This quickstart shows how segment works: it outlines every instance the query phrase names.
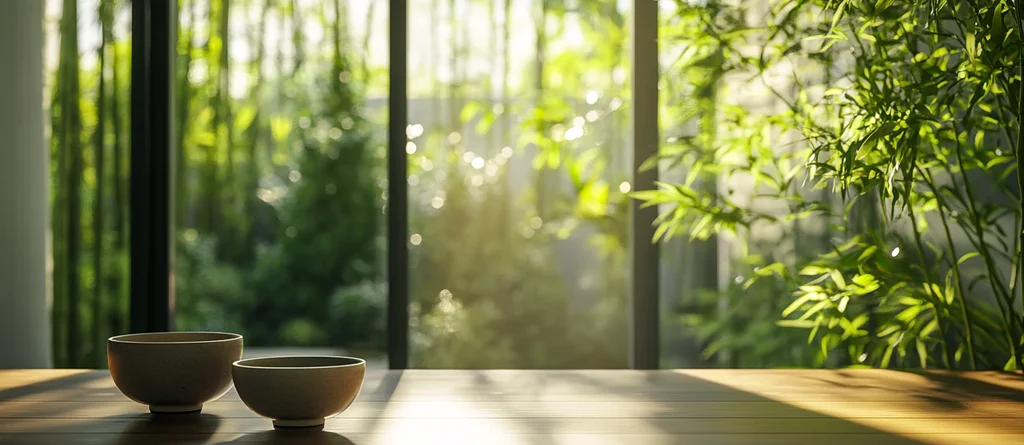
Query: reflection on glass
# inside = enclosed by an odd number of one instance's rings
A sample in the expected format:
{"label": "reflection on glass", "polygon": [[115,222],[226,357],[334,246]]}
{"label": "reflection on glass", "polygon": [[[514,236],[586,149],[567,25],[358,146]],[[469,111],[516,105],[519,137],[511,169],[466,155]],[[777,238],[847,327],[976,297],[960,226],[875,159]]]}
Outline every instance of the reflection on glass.
{"label": "reflection on glass", "polygon": [[179,12],[176,117],[179,135],[175,176],[176,253],[174,314],[176,330],[227,330],[245,334],[247,346],[329,347],[372,358],[383,354],[386,289],[384,273],[384,232],[387,60],[387,10],[383,2],[290,0],[244,1],[182,0]]}
{"label": "reflection on glass", "polygon": [[[713,36],[716,23],[747,24],[753,29],[764,24],[770,2],[721,8],[719,3],[660,2],[659,7],[659,57],[662,67],[660,94],[661,180],[671,184],[684,184],[700,195],[708,207],[724,206],[723,201],[741,206],[783,208],[782,202],[767,199],[768,191],[759,189],[742,167],[731,169],[721,165],[751,165],[745,150],[751,150],[760,158],[784,157],[795,145],[753,136],[769,117],[785,103],[773,96],[770,87],[785,93],[794,89],[784,78],[767,76],[741,64],[726,63],[723,54],[757,54],[768,38],[753,32],[729,42],[738,48],[730,49]],[[661,311],[663,315],[661,359],[665,367],[698,367],[757,368],[813,365],[814,348],[807,346],[806,332],[776,325],[790,295],[781,280],[747,281],[764,265],[793,259],[798,247],[795,239],[802,238],[805,250],[821,237],[793,223],[761,224],[732,233],[726,229],[707,237],[690,237],[699,228],[697,212],[691,211],[674,226],[681,232],[661,244]],[[672,208],[663,204],[662,212]],[[794,160],[794,166],[805,160]]]}
{"label": "reflection on glass", "polygon": [[627,366],[626,300],[627,198],[620,185],[629,178],[627,3],[614,0],[579,2],[571,9],[547,0],[440,1],[414,0],[409,1],[409,88],[408,143],[410,243],[412,366],[451,368],[614,368]]}

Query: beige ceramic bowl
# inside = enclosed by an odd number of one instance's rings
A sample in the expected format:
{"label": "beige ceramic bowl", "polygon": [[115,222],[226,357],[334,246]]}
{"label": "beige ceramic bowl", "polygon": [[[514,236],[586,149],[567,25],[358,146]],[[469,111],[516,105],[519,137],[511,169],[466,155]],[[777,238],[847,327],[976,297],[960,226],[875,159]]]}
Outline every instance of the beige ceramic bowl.
{"label": "beige ceramic bowl", "polygon": [[108,365],[114,382],[120,391],[132,400],[149,406],[151,413],[178,413],[200,411],[204,403],[217,399],[231,388],[231,364],[242,356],[243,336],[236,334],[212,332],[160,332],[122,335],[109,338],[107,344]]}
{"label": "beige ceramic bowl", "polygon": [[290,427],[322,427],[326,418],[336,415],[349,407],[360,392],[365,372],[365,361],[360,358],[328,356],[288,356],[247,359],[234,362],[232,373],[236,389],[242,401],[253,411],[262,416],[272,419],[275,428]]}

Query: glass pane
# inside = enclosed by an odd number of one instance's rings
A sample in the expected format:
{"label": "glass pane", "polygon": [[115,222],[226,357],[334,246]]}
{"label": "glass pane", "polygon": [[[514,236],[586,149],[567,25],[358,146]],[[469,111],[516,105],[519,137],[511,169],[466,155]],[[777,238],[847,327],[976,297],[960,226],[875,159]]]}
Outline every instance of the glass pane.
{"label": "glass pane", "polygon": [[129,109],[131,38],[131,10],[129,1],[111,0],[47,0],[45,11],[45,78],[44,93],[49,118],[52,275],[53,354],[55,367],[106,367],[106,338],[128,330],[128,166],[130,122]]}
{"label": "glass pane", "polygon": [[[720,264],[718,239],[713,237],[707,240],[690,239],[687,233],[681,233],[668,240],[662,240],[660,248],[660,311],[662,316],[660,357],[664,367],[683,368],[714,366],[718,356],[707,357],[702,353],[713,340],[706,332],[717,327],[718,316],[726,307],[720,304],[718,289]],[[687,52],[701,47],[693,42],[699,38],[689,31],[699,28],[702,13],[709,14],[701,5],[676,2],[659,2],[659,62],[660,66],[659,131],[661,153],[678,153],[686,149],[703,150],[713,139],[717,79],[698,68],[690,68],[686,62],[700,57],[684,58]],[[674,158],[660,164],[659,179],[669,183],[683,183],[690,170],[685,162],[675,162]],[[695,181],[691,188],[713,196],[718,186],[714,175],[704,174]]]}
{"label": "glass pane", "polygon": [[308,0],[229,1],[181,0],[179,12],[176,117],[180,137],[176,148],[175,223],[175,328],[181,330],[226,330],[244,334],[248,353],[277,353],[259,348],[307,347],[368,357],[372,365],[383,365],[386,295],[384,225],[388,13],[385,2],[365,0],[314,1]]}
{"label": "glass pane", "polygon": [[630,161],[627,3],[613,0],[563,3],[544,0],[449,1],[409,0],[409,107],[407,135],[409,206],[411,364],[415,367],[462,368],[618,368],[627,366],[627,219]]}
{"label": "glass pane", "polygon": [[[664,366],[746,368],[812,366],[816,346],[808,345],[806,331],[783,327],[776,324],[792,293],[780,279],[750,280],[762,274],[761,268],[776,262],[789,262],[824,239],[820,220],[813,224],[785,221],[786,202],[770,198],[773,189],[757,183],[779,172],[772,160],[795,167],[807,160],[791,158],[798,144],[771,120],[786,105],[778,98],[796,89],[786,76],[764,73],[726,57],[740,58],[739,54],[758,54],[767,37],[754,31],[731,40],[714,38],[718,26],[737,27],[746,22],[752,30],[765,25],[763,18],[770,13],[771,2],[730,5],[660,1],[661,121],[661,152],[667,159],[661,163],[660,177],[664,182],[680,185],[706,206],[680,204],[686,213],[672,228],[674,237],[662,244],[661,280],[663,325],[661,354]],[[778,213],[781,222],[757,221],[734,230],[719,224],[720,219],[703,213],[731,208]],[[752,181],[757,169],[763,169],[765,174]]]}

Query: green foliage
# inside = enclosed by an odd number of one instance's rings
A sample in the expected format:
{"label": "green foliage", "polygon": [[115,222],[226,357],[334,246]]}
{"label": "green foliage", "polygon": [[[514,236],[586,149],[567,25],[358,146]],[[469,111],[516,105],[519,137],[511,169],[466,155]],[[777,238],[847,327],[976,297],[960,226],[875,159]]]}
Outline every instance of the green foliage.
{"label": "green foliage", "polygon": [[[1014,3],[857,1],[830,2],[777,0],[760,12],[726,2],[679,5],[674,25],[695,27],[702,32],[677,35],[686,47],[678,61],[680,117],[705,120],[698,133],[679,138],[680,143],[662,152],[663,164],[686,166],[685,181],[634,194],[649,205],[662,205],[658,236],[665,239],[683,233],[699,239],[725,234],[747,243],[780,233],[776,246],[792,246],[793,251],[755,273],[746,285],[753,290],[762,280],[785,281],[784,291],[765,294],[759,298],[783,299],[780,326],[808,329],[808,342],[820,352],[816,363],[839,365],[860,363],[883,367],[919,367],[1017,369],[1024,367],[1024,314],[1017,284],[1020,261],[1020,186],[1014,177],[1021,146],[1021,29]],[[724,190],[703,186],[708,176],[729,187]],[[740,249],[747,255],[763,253],[747,244]],[[813,237],[828,242],[806,243],[809,227]],[[751,17],[766,17],[752,24]]]}
{"label": "green foliage", "polygon": [[243,327],[241,314],[244,309],[252,305],[252,294],[246,282],[246,277],[236,268],[218,261],[216,257],[216,240],[211,237],[198,235],[194,229],[182,235],[176,243],[178,247],[176,258],[175,321],[177,328],[183,330],[219,330],[238,332]]}
{"label": "green foliage", "polygon": [[[297,62],[290,77],[272,77],[284,95],[292,95],[290,115],[265,113],[266,109],[284,112],[273,97],[257,88],[264,81],[259,62],[254,62],[257,86],[243,103],[225,99],[224,85],[214,77],[189,89],[195,94],[206,89],[215,103],[193,116],[188,125],[178,173],[185,177],[198,176],[195,186],[182,189],[197,198],[183,203],[185,234],[196,233],[218,240],[195,267],[218,279],[237,284],[230,295],[209,295],[200,277],[178,274],[179,281],[200,280],[176,291],[183,304],[178,314],[178,328],[186,328],[190,319],[206,328],[229,329],[245,334],[248,345],[331,346],[383,350],[384,295],[379,261],[383,254],[381,198],[377,180],[384,176],[379,145],[359,110],[362,100],[341,47],[307,56],[301,65]],[[207,306],[211,309],[189,317],[184,314]],[[184,97],[182,103],[202,105],[203,101]],[[209,67],[226,62],[212,58],[205,60]],[[179,255],[191,260],[187,243]],[[180,77],[189,80],[190,67],[184,67]],[[230,186],[210,193],[217,183]]]}
{"label": "green foliage", "polygon": [[525,226],[530,229],[523,232],[507,230],[511,225],[511,200],[501,177],[480,186],[470,187],[456,160],[450,164],[444,185],[446,197],[443,206],[433,212],[423,211],[421,230],[422,243],[414,247],[413,286],[415,290],[412,314],[413,346],[412,362],[416,367],[465,368],[604,368],[626,366],[626,344],[620,333],[624,331],[624,298],[612,303],[608,299],[625,294],[616,288],[600,301],[617,307],[575,308],[556,268],[550,244],[555,238],[556,224]]}
{"label": "green foliage", "polygon": [[[378,260],[382,251],[379,195],[376,191],[377,160],[373,155],[371,141],[365,130],[365,125],[351,109],[351,104],[336,104],[328,100],[324,111],[312,116],[319,127],[330,126],[325,138],[306,137],[297,169],[290,173],[296,179],[277,209],[278,221],[277,245],[258,258],[267,260],[266,264],[258,261],[253,278],[257,298],[247,323],[254,331],[268,333],[252,336],[254,344],[284,342],[291,345],[329,344],[345,346],[370,342],[383,348],[383,333],[379,321],[383,316],[383,303],[379,292],[366,294],[357,299],[353,292],[368,289],[366,283],[378,277]],[[326,97],[337,98],[344,96],[337,93]],[[335,85],[337,76],[329,76]]]}
{"label": "green foliage", "polygon": [[751,257],[736,272],[741,276],[755,276],[759,279],[735,280],[726,284],[723,290],[700,289],[690,298],[684,299],[677,310],[680,314],[681,326],[697,338],[704,346],[702,358],[717,367],[740,368],[766,368],[820,366],[828,364],[828,358],[813,348],[806,347],[806,333],[775,323],[789,289],[786,281],[775,275],[777,268],[754,264],[766,260],[762,257]]}

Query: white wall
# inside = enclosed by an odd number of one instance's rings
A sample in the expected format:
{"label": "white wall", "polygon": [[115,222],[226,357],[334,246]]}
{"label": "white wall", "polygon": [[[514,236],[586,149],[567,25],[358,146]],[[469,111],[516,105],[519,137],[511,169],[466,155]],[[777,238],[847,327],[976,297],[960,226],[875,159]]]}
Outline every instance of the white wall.
{"label": "white wall", "polygon": [[0,5],[0,67],[0,368],[28,368],[49,367],[51,362],[46,270],[48,222],[48,152],[44,137],[43,108],[43,2],[34,0],[1,0]]}

